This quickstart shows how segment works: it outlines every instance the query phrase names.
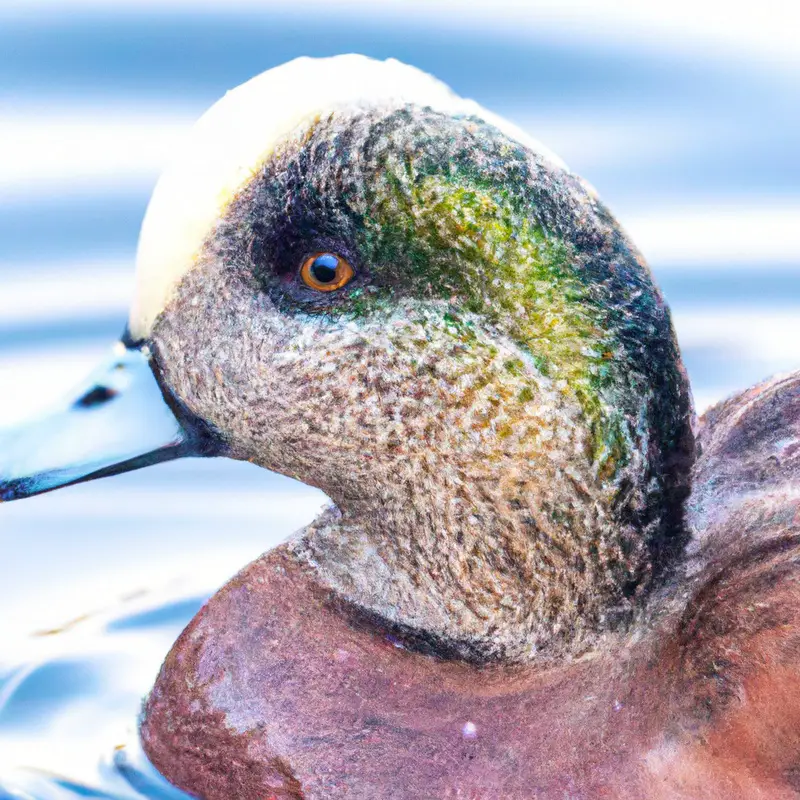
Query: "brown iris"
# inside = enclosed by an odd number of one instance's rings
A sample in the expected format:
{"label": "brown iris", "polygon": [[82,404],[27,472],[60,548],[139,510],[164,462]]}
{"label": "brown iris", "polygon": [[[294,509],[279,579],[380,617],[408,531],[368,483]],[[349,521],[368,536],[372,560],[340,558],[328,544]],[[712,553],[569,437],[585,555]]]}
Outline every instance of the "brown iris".
{"label": "brown iris", "polygon": [[349,282],[354,276],[354,271],[349,262],[340,256],[329,252],[319,252],[310,256],[303,262],[300,273],[303,282],[312,289],[325,292],[333,291],[340,288]]}

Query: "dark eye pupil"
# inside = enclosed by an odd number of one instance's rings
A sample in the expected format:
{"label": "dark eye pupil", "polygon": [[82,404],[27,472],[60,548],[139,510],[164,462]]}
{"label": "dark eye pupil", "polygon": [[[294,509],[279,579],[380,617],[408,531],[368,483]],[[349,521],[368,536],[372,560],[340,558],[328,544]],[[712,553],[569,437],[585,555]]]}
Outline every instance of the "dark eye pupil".
{"label": "dark eye pupil", "polygon": [[323,284],[333,282],[336,278],[336,271],[338,266],[339,260],[337,256],[330,254],[322,254],[315,259],[310,268],[310,271],[315,280]]}

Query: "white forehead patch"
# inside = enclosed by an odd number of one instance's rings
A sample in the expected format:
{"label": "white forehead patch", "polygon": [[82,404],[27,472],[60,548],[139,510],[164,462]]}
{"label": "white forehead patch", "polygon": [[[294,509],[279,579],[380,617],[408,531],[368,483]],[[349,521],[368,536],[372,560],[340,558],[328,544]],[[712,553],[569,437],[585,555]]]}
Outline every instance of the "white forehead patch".
{"label": "white forehead patch", "polygon": [[181,278],[193,268],[202,245],[229,202],[287,136],[332,111],[399,107],[412,103],[449,114],[470,114],[481,118],[562,168],[563,162],[515,126],[469,100],[458,97],[446,85],[422,71],[394,60],[378,61],[357,55],[345,55],[324,59],[301,58],[269,70],[228,92],[197,121],[176,157],[161,176],[152,195],[142,224],[136,260],[136,288],[129,321],[130,333],[135,339],[148,337],[157,316],[164,309]]}

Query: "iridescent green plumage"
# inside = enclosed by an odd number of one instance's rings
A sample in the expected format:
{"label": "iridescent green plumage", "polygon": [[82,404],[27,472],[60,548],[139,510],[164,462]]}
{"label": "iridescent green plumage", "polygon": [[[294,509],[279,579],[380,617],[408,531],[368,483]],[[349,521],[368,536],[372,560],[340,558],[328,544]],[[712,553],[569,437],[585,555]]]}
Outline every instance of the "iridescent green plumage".
{"label": "iridescent green plumage", "polygon": [[[449,117],[424,109],[404,108],[386,116],[320,120],[305,134],[302,149],[290,142],[238,201],[247,214],[275,218],[275,202],[291,197],[282,212],[293,238],[312,239],[343,249],[360,268],[364,279],[347,293],[323,303],[314,297],[305,312],[359,317],[390,312],[401,296],[442,300],[449,324],[465,336],[474,325],[493,327],[522,347],[529,367],[552,381],[565,381],[583,409],[592,432],[591,457],[601,475],[612,477],[630,461],[632,449],[650,447],[648,428],[666,448],[678,447],[685,432],[688,398],[667,311],[646,268],[605,209],[573,175],[555,175],[524,148],[481,120]],[[255,242],[271,267],[285,259],[292,265],[295,251],[284,239],[266,242]]]}

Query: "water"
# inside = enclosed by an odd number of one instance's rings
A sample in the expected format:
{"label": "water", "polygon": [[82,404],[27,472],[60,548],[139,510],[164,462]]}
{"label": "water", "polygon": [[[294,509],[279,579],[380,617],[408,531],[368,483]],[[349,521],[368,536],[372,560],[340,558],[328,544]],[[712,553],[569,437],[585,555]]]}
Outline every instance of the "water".
{"label": "water", "polygon": [[111,612],[90,615],[58,629],[39,633],[29,644],[24,659],[0,678],[0,800],[65,800],[69,798],[148,798],[164,800],[186,797],[161,778],[142,753],[136,734],[136,720],[143,694],[148,690],[168,646],[203,602],[206,595],[174,598],[165,595],[132,599]]}
{"label": "water", "polygon": [[[158,171],[191,121],[228,88],[295,55],[356,51],[413,62],[531,131],[596,186],[647,256],[672,308],[699,409],[774,372],[800,368],[800,109],[796,63],[767,62],[744,47],[709,51],[682,36],[662,32],[628,36],[609,2],[607,25],[562,28],[479,26],[419,10],[386,20],[373,10],[351,14],[297,3],[269,10],[220,2],[200,14],[177,2],[154,4],[121,2],[108,5],[50,3],[44,11],[0,12],[0,422],[11,424],[74,386],[102,359],[124,325],[138,226]],[[137,744],[135,719],[170,644],[206,597],[245,564],[311,519],[325,499],[315,492],[247,465],[211,459],[168,464],[0,507],[0,586],[0,798],[180,798],[149,766]]]}
{"label": "water", "polygon": [[0,664],[0,796],[36,800],[81,797],[161,799],[183,796],[165,783],[147,761],[137,743],[136,724],[141,705],[171,644],[212,591],[240,568],[315,516],[326,499],[318,492],[248,465],[213,459],[189,459],[3,506],[4,532],[19,536],[33,566],[16,575],[8,571],[5,595],[16,602],[8,602]]}

